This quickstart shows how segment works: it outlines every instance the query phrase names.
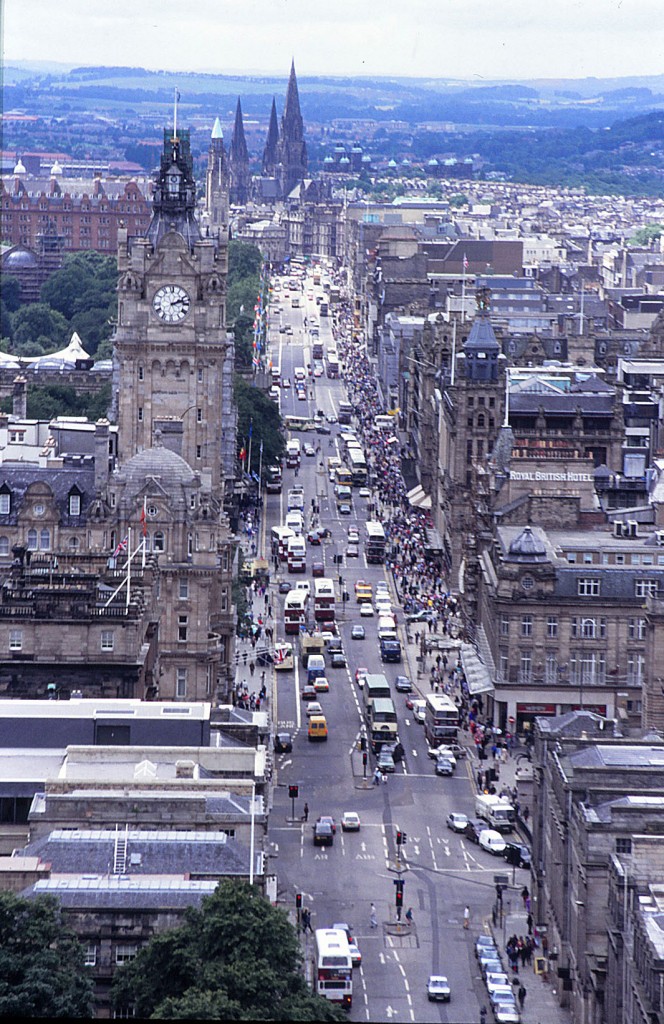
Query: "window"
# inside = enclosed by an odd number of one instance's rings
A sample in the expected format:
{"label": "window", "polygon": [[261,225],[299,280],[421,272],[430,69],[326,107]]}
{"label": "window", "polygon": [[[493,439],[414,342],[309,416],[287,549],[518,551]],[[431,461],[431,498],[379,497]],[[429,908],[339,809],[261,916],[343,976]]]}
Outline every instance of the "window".
{"label": "window", "polygon": [[655,579],[637,579],[635,583],[635,596],[638,598],[642,598],[650,596],[656,597],[658,592],[658,581]]}
{"label": "window", "polygon": [[606,667],[605,656],[603,652],[587,651],[571,651],[570,660],[570,679],[571,683],[579,686],[604,684],[606,680]]}
{"label": "window", "polygon": [[228,607],[228,597],[227,592],[224,588],[221,593],[220,600],[220,611],[226,611]]}
{"label": "window", "polygon": [[499,651],[499,669],[500,679],[504,681],[508,681],[509,671],[509,659],[508,650],[502,647]]}
{"label": "window", "polygon": [[87,966],[95,966],[97,961],[97,949],[96,945],[92,944],[88,944],[85,949],[84,954],[84,964]]}
{"label": "window", "polygon": [[5,490],[0,492],[0,514],[5,515],[10,513],[11,509],[11,496],[10,492]]}
{"label": "window", "polygon": [[615,564],[624,565],[625,563],[625,555],[622,553],[617,553],[615,556]]}
{"label": "window", "polygon": [[521,586],[524,591],[528,591],[532,589],[535,585],[535,578],[528,574],[523,576],[521,582]]}
{"label": "window", "polygon": [[583,563],[586,564],[592,564],[593,562],[593,556],[592,552],[584,552],[583,555]]}
{"label": "window", "polygon": [[532,636],[533,630],[533,619],[531,615],[523,615],[521,621],[521,637],[528,637]]}
{"label": "window", "polygon": [[197,422],[201,423],[203,419],[203,413],[202,408],[198,408],[197,411]]}
{"label": "window", "polygon": [[519,682],[522,683],[532,683],[532,651],[522,651],[520,655]]}
{"label": "window", "polygon": [[75,536],[71,536],[68,541],[68,544],[70,551],[77,551],[79,548],[79,538]]}
{"label": "window", "polygon": [[584,596],[588,597],[595,596],[599,596],[600,592],[600,579],[595,577],[582,577],[578,579],[577,590],[578,596]]}
{"label": "window", "polygon": [[50,550],[51,545],[50,540],[50,531],[47,529],[43,529],[40,531],[39,544],[40,550]]}
{"label": "window", "polygon": [[632,850],[632,844],[631,837],[616,837],[616,853],[631,854]]}
{"label": "window", "polygon": [[32,528],[28,530],[27,537],[27,545],[28,549],[33,551],[36,550],[38,545],[37,532],[36,530]]}
{"label": "window", "polygon": [[176,697],[181,698],[186,697],[187,691],[187,668],[176,668]]}
{"label": "window", "polygon": [[568,552],[566,556],[567,558],[567,562],[570,564],[574,564],[576,561],[576,553],[574,552]]}
{"label": "window", "polygon": [[584,639],[595,639],[597,630],[595,618],[585,618],[581,620],[581,634]]}
{"label": "window", "polygon": [[510,621],[508,616],[501,616],[500,627],[500,635],[504,637],[509,637],[509,629]]}
{"label": "window", "polygon": [[179,597],[182,601],[189,597],[189,584],[187,579],[179,579]]}
{"label": "window", "polygon": [[630,560],[631,565],[636,566],[640,566],[641,564],[641,557],[640,555],[632,554]]}
{"label": "window", "polygon": [[202,457],[202,446],[200,445],[196,445],[196,458],[199,459]]}
{"label": "window", "polygon": [[81,497],[77,494],[73,493],[69,495],[69,515],[74,516],[79,516],[81,512]]}
{"label": "window", "polygon": [[206,668],[206,696],[210,696],[212,693],[213,667],[211,664],[208,664]]}
{"label": "window", "polygon": [[628,636],[630,640],[645,640],[646,634],[646,620],[642,618],[635,619],[631,617],[628,621]]}
{"label": "window", "polygon": [[547,621],[547,638],[552,639],[558,637],[558,621],[557,617],[553,616],[548,616]]}
{"label": "window", "polygon": [[547,684],[554,685],[558,682],[558,673],[557,652],[550,650],[546,652],[545,661],[545,681]]}
{"label": "window", "polygon": [[165,549],[165,534],[161,531],[155,531],[153,538],[153,550],[156,552],[163,552]]}
{"label": "window", "polygon": [[20,651],[22,648],[22,630],[18,629],[12,629],[10,632],[9,645],[9,649],[13,651]]}
{"label": "window", "polygon": [[643,677],[645,658],[643,654],[635,652],[628,652],[627,657],[627,681],[628,685],[641,686],[643,682]]}
{"label": "window", "polygon": [[101,651],[112,651],[114,648],[114,632],[109,630],[107,631],[102,631],[101,636]]}
{"label": "window", "polygon": [[9,555],[9,537],[2,535],[4,536],[0,536],[0,555]]}
{"label": "window", "polygon": [[117,965],[126,963],[134,959],[137,954],[137,946],[134,944],[126,944],[116,946],[115,961]]}
{"label": "window", "polygon": [[144,379],[144,370],[143,366],[139,366],[138,369],[138,377],[139,381],[143,381]]}
{"label": "window", "polygon": [[197,371],[197,376],[198,382],[203,382],[203,368],[199,367]]}
{"label": "window", "polygon": [[182,614],[178,616],[178,642],[187,642],[188,626],[188,617],[186,614],[182,615]]}
{"label": "window", "polygon": [[138,421],[141,422],[143,421],[143,407],[138,407],[137,416],[138,414]]}

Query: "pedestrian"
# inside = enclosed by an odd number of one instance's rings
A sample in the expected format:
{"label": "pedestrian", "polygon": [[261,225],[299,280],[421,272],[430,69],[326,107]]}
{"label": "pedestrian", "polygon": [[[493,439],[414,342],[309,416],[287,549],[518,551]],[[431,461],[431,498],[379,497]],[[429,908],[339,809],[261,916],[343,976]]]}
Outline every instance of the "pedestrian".
{"label": "pedestrian", "polygon": [[309,807],[307,802],[305,802],[303,810],[303,818],[306,823],[308,821],[309,811]]}
{"label": "pedestrian", "polygon": [[527,918],[528,935],[532,935],[533,924],[533,920],[532,913],[528,913]]}
{"label": "pedestrian", "polygon": [[380,785],[381,773],[380,771],[377,767],[374,772],[373,781],[373,785]]}
{"label": "pedestrian", "polygon": [[521,895],[523,902],[525,908],[526,905],[526,901],[529,896],[529,891],[528,887],[524,885],[524,886],[521,891]]}
{"label": "pedestrian", "polygon": [[377,916],[375,904],[372,902],[370,905],[370,927],[373,929],[377,928]]}
{"label": "pedestrian", "polygon": [[382,780],[383,784],[387,784],[388,780],[388,776],[386,772],[382,773]]}
{"label": "pedestrian", "polygon": [[526,824],[528,823],[530,814],[530,810],[528,806],[527,805],[524,809],[523,814],[523,819]]}
{"label": "pedestrian", "polygon": [[405,916],[406,920],[409,924],[413,924],[413,911],[412,907],[409,907],[407,911]]}
{"label": "pedestrian", "polygon": [[524,1005],[527,991],[522,983],[518,990],[518,997],[520,1009],[523,1010]]}
{"label": "pedestrian", "polygon": [[486,1024],[487,1016],[487,1011],[486,1007],[482,1006],[480,1010],[480,1024]]}
{"label": "pedestrian", "polygon": [[255,663],[252,658],[252,660],[249,664],[249,668],[250,674],[253,677],[255,670]]}
{"label": "pedestrian", "polygon": [[464,909],[463,916],[463,926],[466,931],[469,927],[470,917],[470,908],[466,905]]}

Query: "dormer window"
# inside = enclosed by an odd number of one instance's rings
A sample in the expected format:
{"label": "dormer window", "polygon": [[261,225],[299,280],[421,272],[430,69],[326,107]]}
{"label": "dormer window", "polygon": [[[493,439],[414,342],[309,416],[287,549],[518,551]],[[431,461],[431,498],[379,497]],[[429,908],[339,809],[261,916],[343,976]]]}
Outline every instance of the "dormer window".
{"label": "dormer window", "polygon": [[0,489],[0,515],[8,515],[11,510],[11,493],[8,487],[5,486]]}
{"label": "dormer window", "polygon": [[69,496],[68,504],[69,506],[69,516],[80,516],[81,512],[81,495],[73,491]]}

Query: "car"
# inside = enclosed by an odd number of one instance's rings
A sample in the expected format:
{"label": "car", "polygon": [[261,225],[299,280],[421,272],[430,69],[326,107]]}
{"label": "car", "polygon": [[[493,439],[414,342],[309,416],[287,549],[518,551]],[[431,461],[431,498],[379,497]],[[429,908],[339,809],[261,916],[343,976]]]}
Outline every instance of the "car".
{"label": "car", "polygon": [[467,748],[457,743],[445,743],[446,749],[450,751],[457,760],[468,757],[468,752]]}
{"label": "car", "polygon": [[313,684],[308,684],[303,687],[301,693],[301,697],[303,701],[315,701],[317,697],[316,691]]}
{"label": "car", "polygon": [[281,334],[286,333],[286,327],[283,325],[282,324],[279,328],[279,333]]}
{"label": "car", "polygon": [[344,668],[347,666],[346,657],[343,651],[335,651],[331,656],[331,661],[330,663],[332,668]]}
{"label": "car", "polygon": [[502,856],[504,852],[506,845],[504,838],[499,832],[489,828],[485,828],[480,834],[478,840],[480,847],[495,856]]}
{"label": "car", "polygon": [[352,963],[353,968],[361,966],[362,960],[362,956],[359,948],[356,942],[349,942],[349,949],[351,957]]}
{"label": "car", "polygon": [[396,764],[403,760],[405,750],[398,738],[397,741],[393,743],[386,743],[382,745],[381,750],[391,753],[395,764]]}
{"label": "car", "polygon": [[366,586],[359,589],[356,587],[355,593],[356,597],[356,602],[359,604],[372,601],[372,591],[370,587]]}
{"label": "car", "polygon": [[507,862],[515,866],[523,868],[530,868],[532,862],[531,853],[528,847],[520,843],[506,840],[503,856]]}
{"label": "car", "polygon": [[459,812],[450,812],[447,817],[446,820],[447,827],[453,831],[459,833],[463,832],[468,822],[468,816]]}
{"label": "car", "polygon": [[[325,423],[319,423],[316,428],[316,432],[321,435],[331,435],[331,428]],[[322,375],[318,373],[318,370],[315,371],[315,376],[319,376]]]}
{"label": "car", "polygon": [[274,751],[278,753],[286,753],[292,751],[292,739],[290,733],[286,732],[277,732],[274,737]]}
{"label": "car", "polygon": [[359,497],[366,499],[371,498],[371,489],[368,487],[361,487],[358,492]]}
{"label": "car", "polygon": [[304,449],[304,453],[306,457],[315,457],[316,452],[314,446],[306,442],[303,447]]}
{"label": "car", "polygon": [[[318,716],[323,715],[323,710],[322,706],[318,700],[312,700],[307,703],[306,713],[307,717]],[[315,688],[313,692],[317,692]]]}
{"label": "car", "polygon": [[316,678],[313,684],[314,688],[317,693],[329,692],[329,681],[323,676]]}
{"label": "car", "polygon": [[510,982],[507,974],[503,972],[485,972],[485,982],[489,996],[497,988],[503,986],[509,986]]}
{"label": "car", "polygon": [[286,594],[290,592],[292,585],[289,581],[285,580],[279,583],[278,590],[280,594]]}
{"label": "car", "polygon": [[337,636],[332,636],[332,638],[328,641],[327,646],[328,653],[332,654],[334,653],[343,652],[343,644],[341,639]]}
{"label": "car", "polygon": [[376,583],[376,592],[383,591],[389,594],[389,588],[388,583],[383,580],[381,580]]}
{"label": "car", "polygon": [[443,758],[447,758],[452,764],[453,768],[456,768],[457,762],[451,749],[444,744],[442,744],[436,747],[428,747],[428,756],[436,760]]}
{"label": "car", "polygon": [[322,630],[320,634],[327,648],[329,648],[329,644],[337,639],[336,634],[336,623],[327,623],[328,629]]}
{"label": "car", "polygon": [[352,515],[352,510],[350,504],[344,502],[339,505],[338,509],[339,515]]}
{"label": "car", "polygon": [[[314,368],[314,372],[313,374],[315,378],[319,378],[323,376],[323,366],[318,365]],[[320,430],[319,433],[330,433],[329,429],[325,430]]]}
{"label": "car", "polygon": [[363,601],[360,606],[360,617],[374,617],[374,609],[372,604],[368,601]]}
{"label": "car", "polygon": [[443,776],[449,776],[454,774],[454,766],[448,758],[442,757],[436,761],[435,770],[435,774]]}
{"label": "car", "polygon": [[472,842],[478,844],[481,832],[486,830],[488,826],[484,821],[477,819],[469,819],[463,834]]}
{"label": "car", "polygon": [[493,1005],[500,1003],[503,1004],[513,1004],[516,1008],[516,1002],[513,991],[510,985],[495,986],[493,991],[489,992],[489,997]]}
{"label": "car", "polygon": [[369,582],[362,578],[360,578],[355,582],[354,587],[356,594],[358,590],[368,589],[371,590],[372,586]]}
{"label": "car", "polygon": [[346,550],[346,557],[359,557],[359,546],[355,543],[348,543]]}
{"label": "car", "polygon": [[519,1024],[520,1016],[515,1003],[498,1002],[493,1005],[493,1009],[495,1020],[498,1024]]}
{"label": "car", "polygon": [[334,842],[334,832],[330,824],[326,822],[318,821],[313,826],[313,844],[316,846],[331,846]]}
{"label": "car", "polygon": [[281,382],[281,387],[287,389],[291,387],[291,382],[289,378],[283,378]]}
{"label": "car", "polygon": [[353,625],[351,632],[351,638],[357,640],[364,640],[366,636],[365,628],[361,625]]}
{"label": "car", "polygon": [[317,529],[312,529],[307,532],[307,540],[309,544],[314,545],[321,545],[321,532]]}
{"label": "car", "polygon": [[407,697],[404,702],[407,709],[412,711],[414,708],[415,698],[411,696]]}
{"label": "car", "polygon": [[356,812],[346,811],[343,815],[341,821],[341,827],[343,832],[360,831],[361,825],[361,821],[359,816]]}
{"label": "car", "polygon": [[414,700],[412,709],[415,720],[421,724],[424,722],[425,716],[425,710],[426,702],[423,700]]}
{"label": "car", "polygon": [[[486,947],[477,954],[478,961],[483,973],[496,973],[503,970],[503,968],[497,948]],[[497,962],[498,967],[495,966]]]}
{"label": "car", "polygon": [[335,820],[332,816],[326,815],[317,817],[317,823],[325,823],[329,824],[332,829],[333,834],[336,834],[336,824]]}
{"label": "car", "polygon": [[496,946],[494,937],[492,935],[480,934],[475,938],[475,951],[478,956],[482,950],[491,949],[495,950]]}
{"label": "car", "polygon": [[352,933],[352,930],[349,924],[345,922],[336,922],[331,925],[332,930],[339,930],[344,931],[347,937],[349,944],[355,942],[355,939]]}
{"label": "car", "polygon": [[429,1001],[442,1001],[449,1002],[451,997],[451,991],[447,977],[440,975],[431,975],[428,980],[427,987],[427,994]]}
{"label": "car", "polygon": [[355,680],[359,688],[363,688],[366,678],[368,674],[368,668],[361,666],[356,669],[355,674]]}
{"label": "car", "polygon": [[348,528],[347,533],[348,541],[354,543],[359,543],[359,531],[357,527],[352,526]]}
{"label": "car", "polygon": [[319,561],[317,561],[312,563],[312,577],[323,577],[325,572],[324,563]]}
{"label": "car", "polygon": [[384,774],[394,772],[395,770],[395,762],[392,754],[390,750],[381,749],[377,756],[376,765],[379,770]]}
{"label": "car", "polygon": [[[307,396],[305,391],[302,389],[297,390],[297,400],[306,400]],[[311,454],[305,451],[305,455]],[[315,455],[315,451],[310,453]]]}
{"label": "car", "polygon": [[335,414],[326,414],[326,419],[329,424],[333,424],[337,423],[337,418]]}
{"label": "car", "polygon": [[395,682],[395,689],[397,692],[408,693],[412,692],[413,687],[410,679],[406,676],[398,675]]}
{"label": "car", "polygon": [[420,610],[413,613],[406,614],[406,623],[415,623],[427,621],[429,616],[428,612],[424,610]]}

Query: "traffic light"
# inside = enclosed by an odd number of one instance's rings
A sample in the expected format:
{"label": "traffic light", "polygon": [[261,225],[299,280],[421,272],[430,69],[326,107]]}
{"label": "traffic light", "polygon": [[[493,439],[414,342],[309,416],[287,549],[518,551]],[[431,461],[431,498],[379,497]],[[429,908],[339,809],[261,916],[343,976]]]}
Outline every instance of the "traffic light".
{"label": "traffic light", "polygon": [[396,887],[395,902],[396,906],[399,910],[403,905],[403,898],[404,880],[398,879],[400,880],[393,880]]}
{"label": "traffic light", "polygon": [[299,792],[299,786],[296,784],[290,784],[288,788],[288,794],[289,798],[294,799],[298,798]]}
{"label": "traffic light", "polygon": [[368,756],[366,750],[364,750],[362,754],[362,760],[363,766],[367,766]]}
{"label": "traffic light", "polygon": [[366,751],[367,747],[367,739],[365,735],[360,736],[360,748],[362,751]]}
{"label": "traffic light", "polygon": [[407,834],[403,831],[397,829],[396,836],[396,842],[397,846],[405,845],[407,840]]}
{"label": "traffic light", "polygon": [[298,910],[302,908],[302,893],[297,893],[296,896],[296,907]]}

